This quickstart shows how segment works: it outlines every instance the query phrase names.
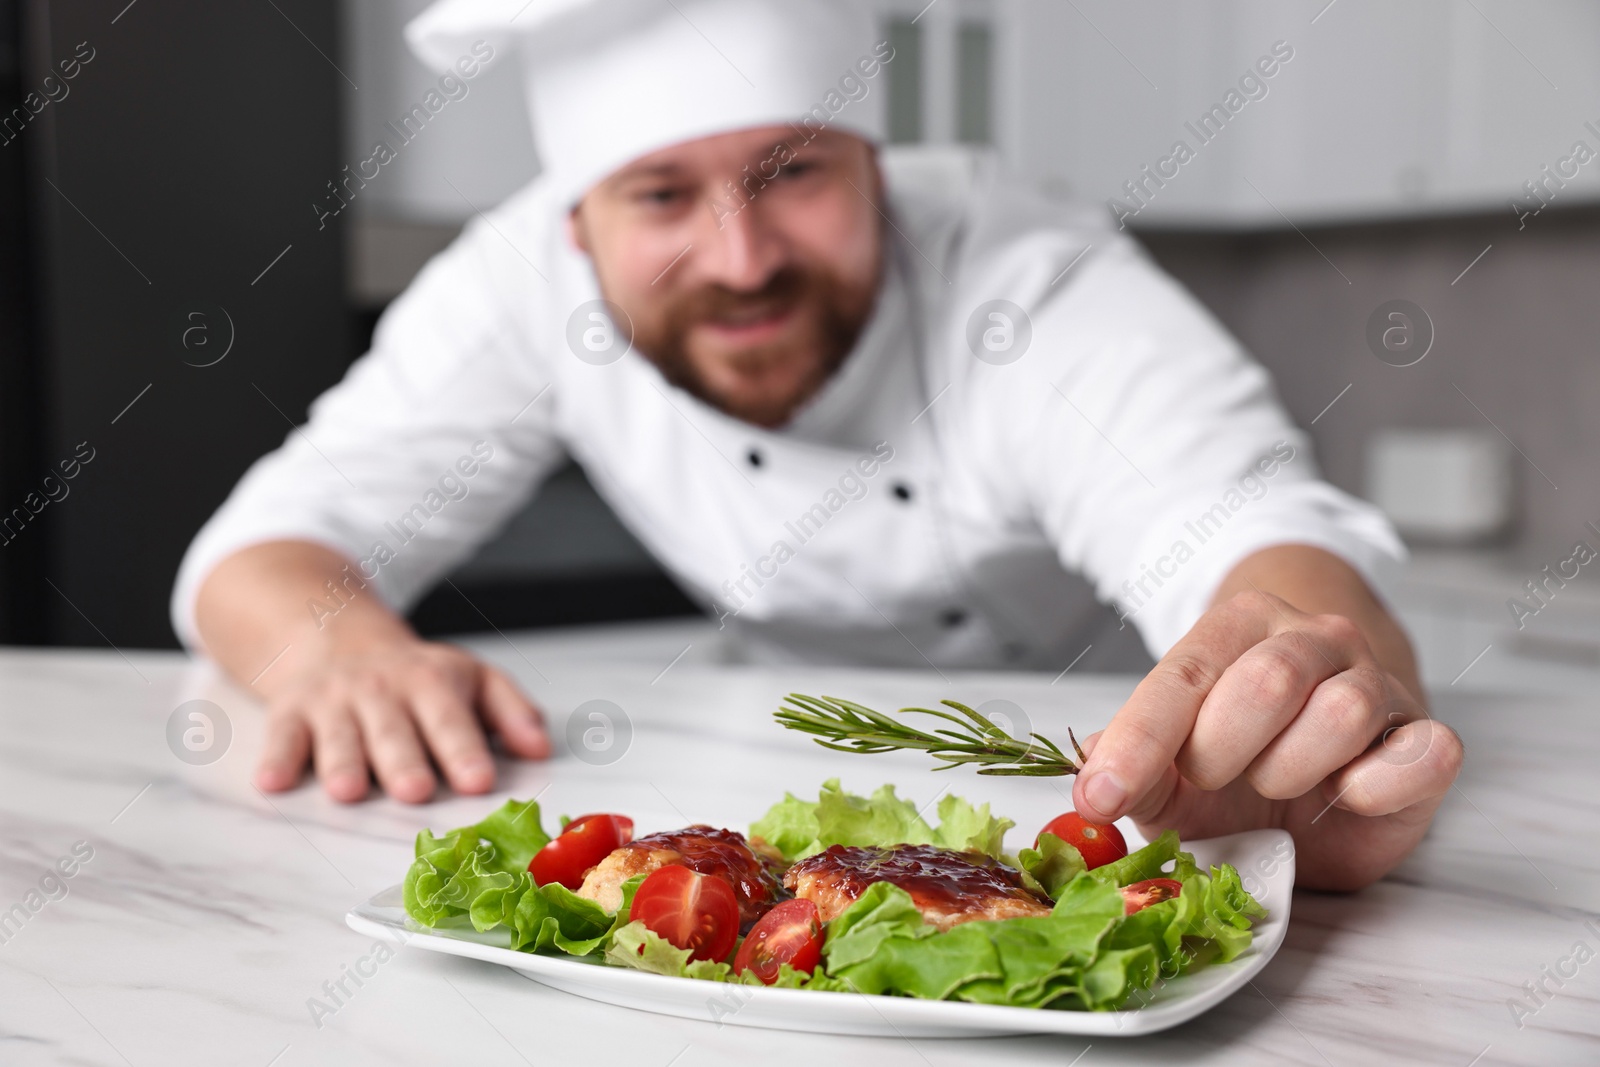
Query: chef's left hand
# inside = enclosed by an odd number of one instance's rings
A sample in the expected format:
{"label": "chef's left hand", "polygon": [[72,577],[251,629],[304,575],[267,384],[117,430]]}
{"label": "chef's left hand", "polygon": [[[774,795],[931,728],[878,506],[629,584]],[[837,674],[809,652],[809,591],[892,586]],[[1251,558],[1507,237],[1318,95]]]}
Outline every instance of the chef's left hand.
{"label": "chef's left hand", "polygon": [[1283,827],[1296,839],[1297,883],[1309,888],[1357,889],[1381,877],[1415,847],[1462,765],[1463,749],[1455,731],[1431,719],[1416,695],[1380,662],[1359,625],[1339,614],[1306,614],[1271,593],[1248,588],[1213,607],[1146,677],[1104,731],[1085,742],[1089,757],[1074,786],[1075,807],[1084,817],[1101,823],[1130,815],[1147,836],[1171,827],[1188,839],[1264,827]]}

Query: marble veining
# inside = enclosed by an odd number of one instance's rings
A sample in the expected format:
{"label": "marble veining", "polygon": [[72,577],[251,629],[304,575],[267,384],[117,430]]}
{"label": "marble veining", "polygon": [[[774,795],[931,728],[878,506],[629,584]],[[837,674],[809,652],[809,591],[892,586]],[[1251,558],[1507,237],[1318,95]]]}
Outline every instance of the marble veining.
{"label": "marble veining", "polygon": [[[691,655],[662,672],[685,643],[669,626],[657,642],[596,632],[482,641],[479,650],[518,676],[547,710],[562,754],[549,764],[504,764],[496,794],[412,808],[381,799],[341,808],[312,788],[267,798],[249,784],[262,713],[249,696],[177,654],[0,651],[0,916],[23,914],[0,926],[0,1064],[212,1065],[613,1063],[641,1067],[763,1063],[908,1065],[1161,1063],[1355,1065],[1600,1065],[1600,875],[1593,768],[1600,764],[1600,718],[1589,679],[1564,694],[1511,684],[1504,672],[1435,694],[1436,713],[1467,740],[1468,766],[1423,846],[1387,880],[1356,896],[1298,893],[1286,945],[1254,983],[1201,1019],[1158,1037],[1135,1039],[1010,1038],[983,1042],[846,1038],[753,1030],[635,1013],[548,990],[500,968],[400,948],[385,960],[341,922],[346,908],[402,877],[416,830],[468,822],[508,795],[538,796],[548,816],[602,808],[632,812],[644,832],[701,820],[741,827],[787,790],[807,794],[832,775],[861,791],[891,780],[909,797],[931,801],[942,787],[985,801],[1019,821],[1013,842],[1068,806],[1066,782],[934,774],[913,754],[866,758],[829,753],[770,724],[769,713],[789,690],[837,694],[884,706],[1009,698],[1048,736],[1101,727],[1135,682],[1125,677],[896,672],[735,666]],[[624,708],[633,736],[622,758],[600,766],[573,757],[562,737],[571,710],[598,697]],[[167,746],[167,716],[190,699],[215,701],[233,728],[227,753],[207,766],[182,763]],[[94,851],[68,878],[59,873],[76,846]]]}

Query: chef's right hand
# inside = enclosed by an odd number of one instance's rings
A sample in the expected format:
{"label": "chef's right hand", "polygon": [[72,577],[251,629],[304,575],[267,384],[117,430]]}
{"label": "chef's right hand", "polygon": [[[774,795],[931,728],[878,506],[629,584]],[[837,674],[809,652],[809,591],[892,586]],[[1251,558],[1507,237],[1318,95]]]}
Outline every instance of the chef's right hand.
{"label": "chef's right hand", "polygon": [[410,638],[310,666],[269,698],[267,731],[255,783],[266,792],[280,792],[295,786],[309,760],[327,794],[341,802],[355,802],[368,795],[370,770],[388,794],[406,803],[422,803],[432,798],[437,784],[435,764],[455,791],[468,794],[487,793],[495,783],[495,767],[486,741],[484,725],[494,728],[511,754],[526,758],[545,758],[551,753],[541,714],[505,674],[457,647]]}

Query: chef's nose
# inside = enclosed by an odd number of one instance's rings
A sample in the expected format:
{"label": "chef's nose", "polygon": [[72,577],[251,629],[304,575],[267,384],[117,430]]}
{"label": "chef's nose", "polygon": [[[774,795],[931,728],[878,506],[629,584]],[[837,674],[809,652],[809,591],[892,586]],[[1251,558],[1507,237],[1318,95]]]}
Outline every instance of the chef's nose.
{"label": "chef's nose", "polygon": [[764,214],[758,201],[752,200],[735,213],[729,213],[714,221],[706,237],[707,245],[700,262],[709,279],[735,290],[759,289],[782,267],[788,254],[787,245],[782,233]]}

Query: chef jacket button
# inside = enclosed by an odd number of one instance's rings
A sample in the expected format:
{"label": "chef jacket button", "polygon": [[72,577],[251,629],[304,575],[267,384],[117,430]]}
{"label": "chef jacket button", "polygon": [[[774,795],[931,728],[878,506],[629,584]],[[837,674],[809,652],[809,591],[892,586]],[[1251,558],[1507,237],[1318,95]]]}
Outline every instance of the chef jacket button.
{"label": "chef jacket button", "polygon": [[967,619],[967,612],[960,608],[950,608],[940,614],[940,623],[947,628],[954,628],[963,625]]}
{"label": "chef jacket button", "polygon": [[896,498],[903,502],[908,502],[912,500],[913,494],[910,486],[903,482],[896,482],[891,486],[891,491]]}
{"label": "chef jacket button", "polygon": [[764,457],[759,449],[752,447],[747,452],[746,457],[748,464],[753,468],[759,468],[763,466],[764,462]]}

